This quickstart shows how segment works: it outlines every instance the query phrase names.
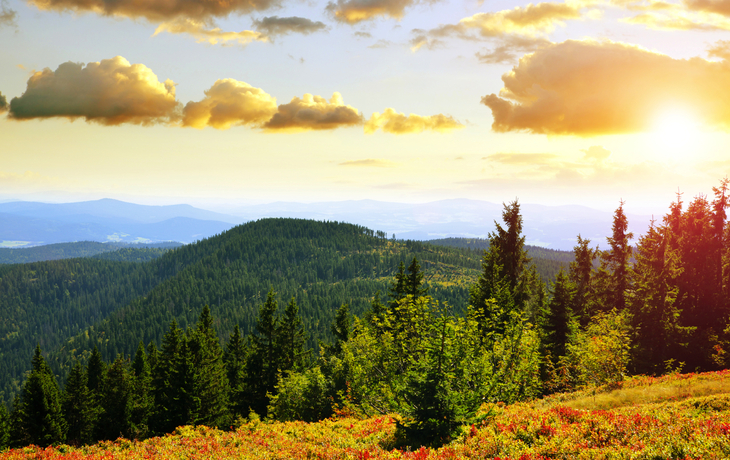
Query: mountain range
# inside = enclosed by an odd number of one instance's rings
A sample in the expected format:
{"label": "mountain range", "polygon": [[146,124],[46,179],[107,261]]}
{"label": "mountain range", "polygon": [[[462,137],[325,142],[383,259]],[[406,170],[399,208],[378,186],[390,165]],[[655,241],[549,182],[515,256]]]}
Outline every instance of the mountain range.
{"label": "mountain range", "polygon": [[[24,247],[55,243],[79,241],[150,243],[164,241],[194,242],[220,233],[238,224],[269,217],[285,217],[353,223],[384,232],[399,239],[424,240],[459,237],[484,238],[494,229],[494,221],[501,222],[502,205],[483,201],[462,199],[444,200],[419,204],[397,203],[368,200],[310,203],[280,202],[231,208],[225,213],[215,212],[186,205],[155,206],[134,204],[111,199],[57,204],[33,202],[18,202],[0,203],[0,247]],[[550,206],[521,203],[526,244],[564,250],[571,250],[578,234],[604,246],[605,237],[610,235],[613,213],[580,206]],[[637,236],[645,232],[650,221],[650,216],[628,214],[630,228]]]}

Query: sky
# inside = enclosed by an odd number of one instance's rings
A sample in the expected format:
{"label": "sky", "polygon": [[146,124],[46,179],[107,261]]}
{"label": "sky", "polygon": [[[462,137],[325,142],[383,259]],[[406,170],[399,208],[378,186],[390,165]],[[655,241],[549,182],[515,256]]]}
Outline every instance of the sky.
{"label": "sky", "polygon": [[680,191],[686,200],[699,194],[710,194],[730,168],[730,0],[575,0],[534,3],[497,0],[0,0],[0,200],[72,201],[111,198],[145,204],[187,203],[211,209],[278,201],[308,202],[368,199],[414,203],[456,198],[555,205],[577,204],[611,211],[624,199],[628,211],[662,214]]}

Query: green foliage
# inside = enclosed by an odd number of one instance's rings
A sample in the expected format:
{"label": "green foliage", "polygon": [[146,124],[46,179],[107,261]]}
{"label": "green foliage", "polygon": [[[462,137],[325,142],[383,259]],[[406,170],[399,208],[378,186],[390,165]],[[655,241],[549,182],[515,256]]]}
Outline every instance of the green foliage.
{"label": "green foliage", "polygon": [[322,372],[319,366],[315,366],[302,372],[293,371],[279,377],[275,393],[271,396],[268,408],[268,416],[278,421],[292,421],[299,420],[307,422],[314,422],[331,416],[333,412],[330,383]]}
{"label": "green foliage", "polygon": [[590,386],[611,385],[622,381],[626,377],[631,343],[631,328],[627,312],[612,311],[600,313],[593,317],[585,331],[578,330],[567,345],[568,356],[576,369],[579,382]]}
{"label": "green foliage", "polygon": [[10,446],[11,434],[10,416],[4,403],[0,403],[0,452],[4,451]]}
{"label": "green foliage", "polygon": [[120,355],[108,369],[101,386],[100,397],[100,403],[101,409],[95,429],[97,439],[112,440],[122,437],[130,438],[132,433],[132,399],[133,383],[128,361]]}

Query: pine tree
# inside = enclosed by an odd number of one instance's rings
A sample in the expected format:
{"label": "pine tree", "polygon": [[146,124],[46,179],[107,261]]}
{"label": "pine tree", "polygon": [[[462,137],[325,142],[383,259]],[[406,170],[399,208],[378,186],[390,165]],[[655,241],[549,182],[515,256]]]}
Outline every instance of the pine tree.
{"label": "pine tree", "polygon": [[201,313],[196,328],[191,332],[189,340],[193,362],[195,369],[194,390],[199,402],[198,410],[194,419],[194,423],[214,427],[227,427],[230,423],[229,402],[228,398],[229,384],[223,355],[217,335],[213,326],[213,318],[207,304]]}
{"label": "pine tree", "polygon": [[245,342],[241,335],[239,326],[236,324],[227,345],[224,354],[224,361],[226,365],[226,370],[229,383],[229,401],[231,414],[234,419],[239,416],[248,416],[247,407],[244,407],[244,401],[246,368],[245,368],[248,356]]}
{"label": "pine tree", "polygon": [[590,239],[584,239],[578,234],[576,246],[572,249],[576,259],[570,263],[568,278],[574,284],[575,288],[573,307],[573,311],[582,326],[586,326],[590,318],[590,313],[588,309],[588,303],[592,292],[591,283],[593,271],[593,262],[597,255],[598,250],[589,248]]}
{"label": "pine tree", "polygon": [[283,316],[277,329],[277,346],[279,357],[279,371],[286,372],[291,370],[298,371],[302,370],[304,366],[306,356],[305,347],[306,336],[295,298],[292,298],[286,307]]}
{"label": "pine tree", "polygon": [[152,395],[154,402],[154,407],[150,422],[150,427],[154,433],[162,434],[170,432],[187,421],[182,418],[181,411],[185,409],[178,406],[180,388],[179,373],[179,367],[182,360],[184,363],[184,355],[187,351],[185,337],[177,322],[173,320],[168,331],[163,338],[162,346],[158,356],[157,363],[153,370]]}
{"label": "pine tree", "polygon": [[405,279],[405,294],[411,296],[415,299],[427,295],[429,290],[427,286],[423,286],[424,275],[422,271],[419,262],[415,256],[408,268],[408,273]]}
{"label": "pine tree", "polygon": [[279,365],[279,358],[277,346],[277,341],[278,320],[276,314],[278,306],[273,288],[268,293],[266,301],[260,308],[256,326],[256,334],[251,336],[252,344],[252,349],[247,366],[245,404],[260,416],[266,416],[268,403],[267,393],[274,393],[277,380]]}
{"label": "pine tree", "polygon": [[621,311],[625,310],[627,297],[630,286],[630,281],[629,273],[632,248],[629,242],[633,237],[633,233],[628,232],[628,220],[623,209],[624,204],[622,200],[614,215],[612,230],[612,236],[607,238],[610,250],[600,252],[601,265],[596,277],[598,302],[595,306],[596,310],[607,311],[614,309]]}
{"label": "pine tree", "polygon": [[21,404],[23,408],[23,416],[22,425],[30,442],[43,447],[63,441],[66,427],[62,412],[60,392],[54,376],[42,356],[40,348],[37,345],[32,361],[32,370],[21,391]]}
{"label": "pine tree", "polygon": [[504,330],[505,324],[503,319],[513,317],[513,312],[519,315],[526,314],[531,317],[536,316],[538,307],[530,304],[534,291],[539,293],[539,282],[534,267],[529,265],[531,261],[524,247],[525,238],[522,234],[522,219],[518,202],[516,200],[505,206],[502,216],[506,229],[495,222],[497,232],[489,234],[490,248],[484,252],[482,264],[482,274],[476,284],[470,288],[470,304],[475,317],[478,317],[483,325],[481,329],[485,333],[493,328],[487,324],[497,326],[500,330]]}
{"label": "pine tree", "polygon": [[97,412],[94,406],[94,399],[87,385],[87,376],[85,371],[80,364],[76,362],[69,374],[62,396],[62,408],[65,420],[67,424],[66,443],[73,445],[89,444],[93,441],[94,427],[97,415]]}
{"label": "pine tree", "polygon": [[104,379],[106,370],[106,366],[97,347],[95,346],[89,359],[87,366],[87,381],[89,389],[95,397],[97,397]]}
{"label": "pine tree", "polygon": [[113,440],[119,437],[125,437],[129,438],[131,433],[132,385],[128,362],[120,354],[109,368],[101,387],[101,402],[102,412],[96,427],[96,438],[104,440]]}
{"label": "pine tree", "polygon": [[28,433],[27,427],[25,426],[26,418],[25,408],[21,400],[20,394],[16,394],[13,401],[12,409],[10,415],[10,447],[22,447],[31,444],[31,440]]}
{"label": "pine tree", "polygon": [[345,303],[340,306],[335,315],[335,320],[331,327],[331,331],[336,340],[332,348],[332,353],[336,355],[340,354],[342,350],[342,344],[349,340],[351,329],[351,319],[350,315],[349,304]]}
{"label": "pine tree", "polygon": [[575,293],[575,287],[561,268],[552,287],[552,297],[548,307],[547,315],[544,327],[546,334],[546,346],[550,353],[554,363],[557,363],[559,358],[566,355],[566,344],[568,343],[570,331],[570,324],[573,317],[572,306]]}
{"label": "pine tree", "polygon": [[132,365],[132,380],[131,425],[132,433],[134,438],[139,439],[147,437],[149,433],[149,418],[153,409],[153,401],[151,393],[151,386],[152,382],[151,369],[148,362],[143,343],[140,340]]}

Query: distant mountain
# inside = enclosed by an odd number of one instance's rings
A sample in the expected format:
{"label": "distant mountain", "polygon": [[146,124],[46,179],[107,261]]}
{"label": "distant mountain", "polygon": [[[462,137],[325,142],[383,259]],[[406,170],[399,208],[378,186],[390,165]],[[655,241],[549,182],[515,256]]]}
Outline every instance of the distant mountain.
{"label": "distant mountain", "polygon": [[112,242],[144,242],[177,241],[189,243],[218,234],[241,222],[240,218],[195,208],[189,205],[155,206],[139,205],[108,199],[94,201],[60,204],[29,202],[0,203],[0,243],[19,247],[46,244],[81,241]]}
{"label": "distant mountain", "polygon": [[88,241],[61,243],[22,248],[0,248],[0,264],[15,264],[76,258],[93,257],[102,258],[108,260],[131,261],[146,261],[160,256],[167,250],[180,246],[181,243],[174,242],[139,244],[117,243],[104,243]]}

